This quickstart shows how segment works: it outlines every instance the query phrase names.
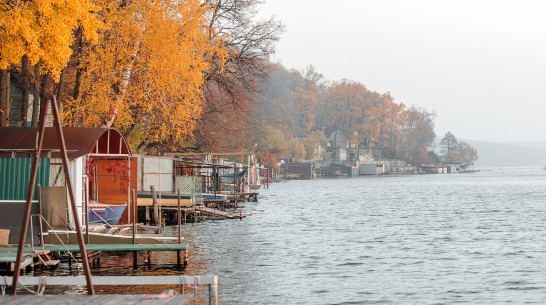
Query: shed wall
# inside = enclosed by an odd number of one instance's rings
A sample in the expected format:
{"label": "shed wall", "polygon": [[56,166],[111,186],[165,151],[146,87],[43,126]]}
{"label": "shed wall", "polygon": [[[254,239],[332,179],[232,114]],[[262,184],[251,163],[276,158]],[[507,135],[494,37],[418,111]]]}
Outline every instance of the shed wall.
{"label": "shed wall", "polygon": [[[0,158],[0,200],[26,200],[33,160],[32,158]],[[50,158],[40,158],[34,191],[33,201],[38,199],[38,185],[50,186],[49,185]]]}

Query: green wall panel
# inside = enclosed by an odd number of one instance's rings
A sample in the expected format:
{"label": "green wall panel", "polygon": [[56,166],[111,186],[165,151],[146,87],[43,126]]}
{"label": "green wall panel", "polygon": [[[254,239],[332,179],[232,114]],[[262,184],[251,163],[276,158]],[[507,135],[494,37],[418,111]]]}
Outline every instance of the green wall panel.
{"label": "green wall panel", "polygon": [[[27,191],[30,178],[30,173],[32,166],[33,158],[0,158],[0,200],[26,200]],[[41,158],[39,164],[34,193],[33,200],[38,200],[38,185],[49,186],[49,182],[50,158]]]}

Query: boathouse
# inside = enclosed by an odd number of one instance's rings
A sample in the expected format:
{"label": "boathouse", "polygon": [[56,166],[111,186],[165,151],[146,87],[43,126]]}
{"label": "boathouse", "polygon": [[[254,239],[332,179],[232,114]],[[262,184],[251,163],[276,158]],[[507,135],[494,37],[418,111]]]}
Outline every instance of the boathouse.
{"label": "boathouse", "polygon": [[[131,203],[130,190],[137,187],[137,159],[133,157],[125,139],[117,129],[64,127],[63,131],[69,162],[69,169],[77,207],[81,209],[78,214],[85,216],[85,207],[89,201],[110,204],[127,205],[119,223],[128,223],[132,221],[129,211],[134,208]],[[11,229],[10,243],[17,240],[29,182],[33,154],[36,148],[38,129],[26,127],[1,127],[0,132],[0,229]],[[57,215],[61,220],[47,214],[52,205],[58,205],[62,200],[62,208],[68,212],[65,181],[57,136],[54,128],[45,128],[44,139],[33,200],[32,213],[42,213],[50,221],[56,222],[57,228],[66,227],[66,223],[73,227],[69,214]],[[40,206],[39,197],[51,206]],[[38,184],[42,190],[38,193]],[[55,206],[57,211],[61,206]]]}
{"label": "boathouse", "polygon": [[295,179],[312,179],[314,178],[313,171],[313,164],[311,163],[284,163],[281,165],[281,169],[285,171],[284,172],[286,177],[291,177]]}

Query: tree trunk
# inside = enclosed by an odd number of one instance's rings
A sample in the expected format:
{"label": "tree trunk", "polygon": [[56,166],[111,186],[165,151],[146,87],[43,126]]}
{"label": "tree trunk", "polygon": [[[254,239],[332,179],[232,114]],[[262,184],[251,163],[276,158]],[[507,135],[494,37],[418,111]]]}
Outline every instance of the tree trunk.
{"label": "tree trunk", "polygon": [[[48,90],[51,78],[50,78],[49,74],[44,74],[42,77],[42,82],[40,90],[40,101],[42,101],[46,100],[46,94],[48,94],[47,90]],[[48,127],[53,127],[53,117],[51,109],[51,105],[52,104],[48,105],[48,114],[45,119],[45,126]]]}
{"label": "tree trunk", "polygon": [[85,70],[82,66],[81,60],[80,60],[83,55],[85,47],[85,43],[83,38],[81,26],[76,33],[76,37],[78,37],[78,41],[77,46],[75,50],[75,55],[77,59],[76,64],[77,69],[75,79],[74,90],[72,95],[74,100],[77,101],[81,95],[82,81]]}
{"label": "tree trunk", "polygon": [[[114,109],[112,109],[111,114],[108,118],[105,118],[104,122],[102,127],[110,128],[113,124],[116,118],[127,91],[129,84],[134,62],[137,56],[140,49],[141,42],[141,38],[137,37],[134,43],[133,48],[132,56],[125,66],[122,73],[122,77],[121,81],[119,85],[119,90],[116,95],[114,103]],[[142,28],[141,33],[142,35],[144,32],[144,28]]]}
{"label": "tree trunk", "polygon": [[34,81],[33,96],[34,94],[33,107],[31,125],[33,127],[37,127],[40,113],[40,83],[40,62],[38,62],[34,67]]}
{"label": "tree trunk", "polygon": [[30,89],[31,91],[30,82],[29,62],[27,54],[22,57],[22,67],[23,89],[23,99],[22,103],[23,105],[20,120],[22,127],[26,127],[28,123],[28,110],[30,106]]}
{"label": "tree trunk", "polygon": [[65,74],[65,70],[67,69],[62,69],[60,76],[59,81],[56,88],[56,97],[57,101],[60,101],[62,96],[62,89],[64,84]]}
{"label": "tree trunk", "polygon": [[10,73],[8,69],[1,69],[0,72],[0,126],[4,127],[9,125],[10,103]]}
{"label": "tree trunk", "polygon": [[[64,83],[65,76],[65,72],[66,68],[63,68],[60,75],[59,81],[57,85],[57,89],[55,94],[56,96],[57,105],[59,109],[60,114],[64,113],[63,112],[63,104],[61,99],[62,97],[62,90]],[[62,118],[60,115],[59,120],[60,118],[60,123],[62,126]]]}

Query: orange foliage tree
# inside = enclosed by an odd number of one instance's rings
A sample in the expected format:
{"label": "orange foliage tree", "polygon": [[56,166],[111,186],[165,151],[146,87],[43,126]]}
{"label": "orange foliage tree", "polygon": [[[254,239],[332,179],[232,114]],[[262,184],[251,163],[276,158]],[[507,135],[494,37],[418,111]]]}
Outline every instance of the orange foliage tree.
{"label": "orange foliage tree", "polygon": [[202,112],[202,89],[205,84],[204,73],[211,68],[212,60],[221,68],[228,54],[221,35],[214,40],[210,40],[209,15],[212,8],[196,0],[178,2],[168,1],[113,1],[101,0],[96,2],[100,10],[100,17],[105,26],[100,32],[98,44],[81,55],[80,65],[85,72],[81,93],[78,98],[67,101],[65,105],[65,117],[70,124],[85,126],[115,126],[126,133],[126,135],[142,148],[163,142],[183,139],[191,135]]}
{"label": "orange foliage tree", "polygon": [[405,124],[402,131],[403,150],[405,155],[405,159],[411,164],[421,164],[429,162],[429,156],[426,149],[434,140],[436,136],[434,132],[434,123],[435,113],[421,108],[410,107],[405,114]]}
{"label": "orange foliage tree", "polygon": [[[4,1],[0,3],[0,73],[2,80],[0,86],[0,120],[1,125],[7,125],[10,107],[9,91],[10,85],[10,74],[8,69],[17,74],[22,70],[24,80],[25,100],[28,104],[28,98],[30,83],[29,65],[34,65],[34,109],[33,126],[37,124],[40,95],[44,93],[41,86],[46,87],[50,76],[55,80],[59,80],[62,71],[69,60],[72,53],[71,45],[74,39],[73,33],[76,28],[80,28],[90,40],[96,39],[96,31],[99,25],[93,12],[97,9],[91,0],[43,0],[41,1]],[[44,85],[40,85],[40,76],[45,74]],[[26,117],[21,120],[26,121]],[[26,116],[26,107],[24,111]]]}

